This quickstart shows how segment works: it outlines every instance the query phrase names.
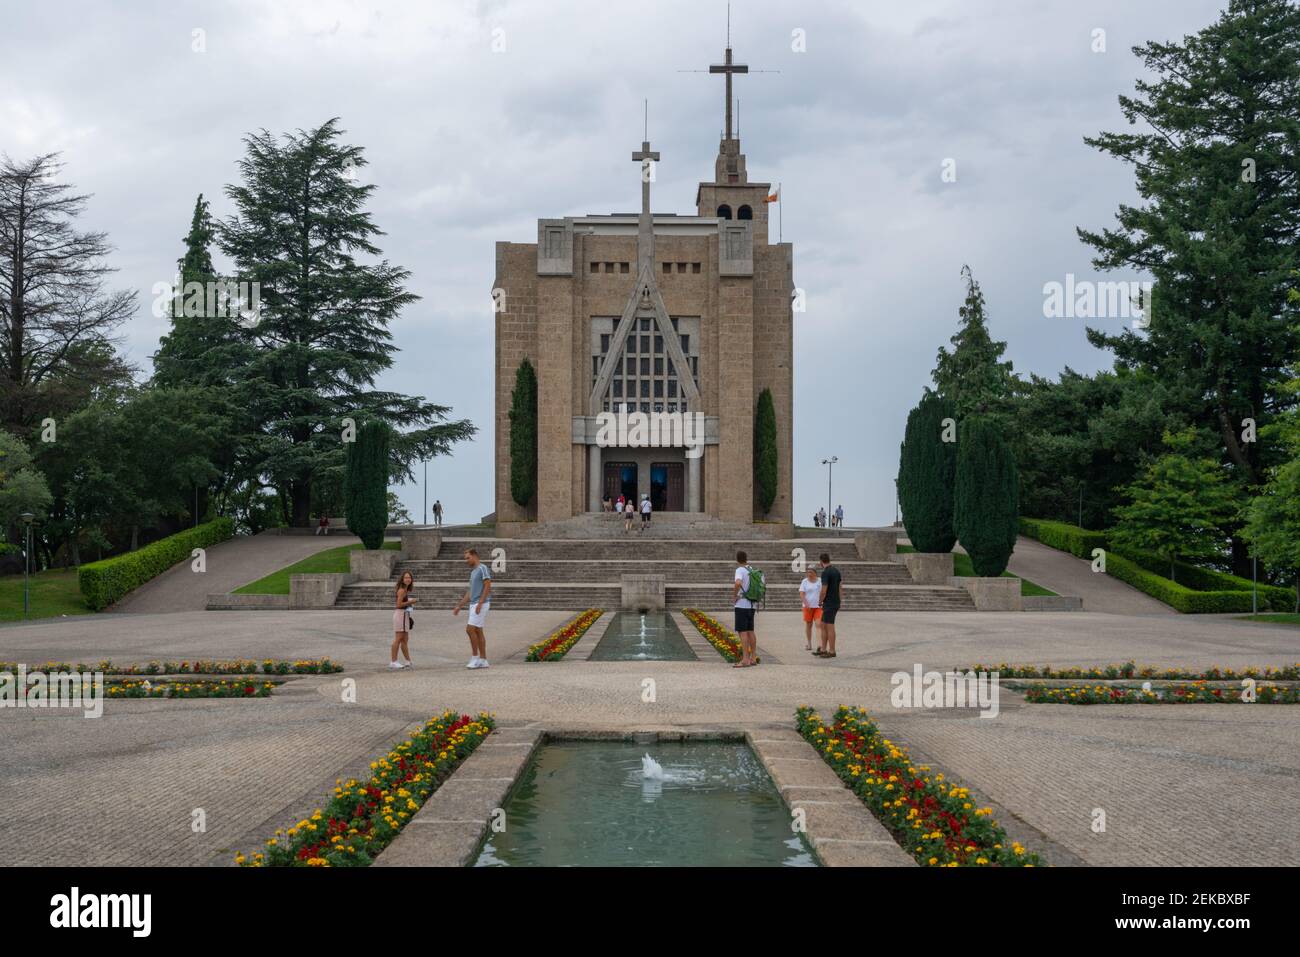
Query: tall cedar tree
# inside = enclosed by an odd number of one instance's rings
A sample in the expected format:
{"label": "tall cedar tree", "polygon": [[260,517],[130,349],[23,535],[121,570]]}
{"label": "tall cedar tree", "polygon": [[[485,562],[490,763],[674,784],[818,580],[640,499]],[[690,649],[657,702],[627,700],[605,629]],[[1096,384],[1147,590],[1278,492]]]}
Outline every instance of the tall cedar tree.
{"label": "tall cedar tree", "polygon": [[[1292,373],[1300,347],[1300,325],[1285,295],[1300,258],[1300,58],[1300,7],[1290,0],[1232,0],[1217,22],[1180,42],[1151,42],[1133,49],[1153,77],[1137,81],[1134,96],[1120,96],[1121,110],[1136,132],[1099,134],[1085,142],[1133,166],[1140,204],[1119,206],[1116,227],[1097,232],[1079,228],[1080,238],[1097,251],[1093,263],[1100,269],[1137,271],[1154,277],[1156,295],[1148,330],[1111,335],[1089,329],[1090,342],[1114,350],[1119,363],[1146,370],[1186,396],[1185,418],[1216,438],[1239,498],[1257,486],[1283,453],[1276,443],[1243,441],[1244,418],[1263,426],[1295,401],[1279,387]],[[1249,575],[1248,551],[1235,533],[1232,544],[1235,571]]]}
{"label": "tall cedar tree", "polygon": [[927,390],[920,402],[909,414],[903,442],[901,446],[897,489],[902,518],[912,545],[920,552],[949,553],[957,539],[953,524],[954,480],[956,461],[956,442],[944,441],[945,419],[955,419],[955,407],[952,401]]}
{"label": "tall cedar tree", "polygon": [[1194,563],[1212,560],[1223,553],[1224,526],[1235,517],[1238,510],[1225,477],[1225,467],[1214,458],[1197,451],[1197,430],[1187,429],[1178,433],[1167,433],[1164,438],[1167,451],[1150,463],[1138,480],[1125,489],[1129,503],[1116,508],[1117,525],[1109,535],[1113,548],[1154,553],[1170,564],[1170,577],[1174,579],[1174,564],[1178,559]]}
{"label": "tall cedar tree", "polygon": [[135,311],[136,297],[132,291],[108,291],[105,280],[114,271],[105,261],[112,249],[104,232],[79,232],[75,222],[85,209],[88,196],[75,193],[70,185],[60,181],[63,169],[56,154],[46,154],[22,163],[0,156],[0,352],[0,426],[27,439],[41,418],[73,411],[51,401],[50,388],[79,394],[106,384],[119,384],[128,373],[112,348],[116,331]]}
{"label": "tall cedar tree", "polygon": [[390,464],[390,428],[383,422],[369,421],[358,426],[355,441],[347,444],[344,486],[345,513],[348,530],[357,535],[367,549],[382,549],[385,529],[388,523],[388,487]]}
{"label": "tall cedar tree", "polygon": [[291,525],[309,524],[314,481],[336,481],[343,465],[343,419],[378,420],[392,424],[393,480],[410,479],[413,462],[449,452],[453,443],[467,439],[477,431],[468,420],[447,421],[448,408],[414,397],[373,389],[376,377],[391,366],[397,349],[388,325],[418,297],[404,289],[409,272],[382,260],[363,264],[357,257],[381,255],[373,240],[383,234],[364,207],[376,186],[359,181],[367,162],[361,148],[342,144],[336,118],[316,129],[285,135],[280,141],[265,131],[245,137],[247,152],[239,164],[242,182],[225,190],[237,211],[217,227],[221,249],[234,261],[237,281],[259,283],[260,309],[256,321],[240,323],[237,334],[252,347],[246,365],[237,370],[238,406],[249,411],[258,428],[251,445],[251,468],[280,490]]}
{"label": "tall cedar tree", "polygon": [[[1293,409],[1274,424],[1276,437],[1290,453],[1291,460],[1273,469],[1261,492],[1248,504],[1243,535],[1250,544],[1255,555],[1297,586],[1295,611],[1300,612],[1300,409]],[[1300,396],[1300,378],[1289,383],[1288,391]]]}
{"label": "tall cedar tree", "polygon": [[1001,360],[1006,348],[1006,342],[992,340],[987,327],[984,296],[969,267],[963,265],[962,274],[967,290],[965,301],[959,309],[960,328],[950,341],[953,347],[952,353],[941,347],[937,355],[937,363],[932,375],[938,393],[953,401],[959,422],[973,415],[1002,416],[1016,391],[1016,382],[1011,362]]}
{"label": "tall cedar tree", "polygon": [[766,516],[777,496],[778,475],[777,430],[773,398],[769,389],[764,388],[760,394],[755,414],[753,467],[755,491],[760,512]]}
{"label": "tall cedar tree", "polygon": [[538,387],[535,371],[530,361],[524,357],[517,370],[509,416],[510,422],[510,448],[511,462],[510,483],[512,499],[522,508],[527,508],[532,500],[537,488],[538,458],[537,427],[537,397]]}
{"label": "tall cedar tree", "polygon": [[954,525],[959,541],[969,555],[976,574],[982,577],[999,577],[1005,571],[1018,535],[1018,475],[1014,454],[993,421],[977,417],[961,421],[955,477]]}

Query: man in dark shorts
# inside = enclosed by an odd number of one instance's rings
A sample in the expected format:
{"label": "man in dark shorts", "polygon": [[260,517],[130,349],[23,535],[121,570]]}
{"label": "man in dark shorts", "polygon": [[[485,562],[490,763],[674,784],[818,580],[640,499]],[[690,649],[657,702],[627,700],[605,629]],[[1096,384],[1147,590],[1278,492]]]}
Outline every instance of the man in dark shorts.
{"label": "man in dark shorts", "polygon": [[744,596],[750,588],[750,569],[748,564],[747,555],[743,550],[736,553],[736,568],[733,588],[735,628],[742,652],[742,659],[732,666],[738,668],[756,665],[755,607],[752,601]]}
{"label": "man in dark shorts", "polygon": [[820,595],[822,611],[820,641],[820,648],[812,653],[816,656],[826,658],[836,658],[836,635],[835,626],[836,616],[841,605],[842,591],[841,571],[831,565],[829,553],[823,552],[820,556],[822,589]]}

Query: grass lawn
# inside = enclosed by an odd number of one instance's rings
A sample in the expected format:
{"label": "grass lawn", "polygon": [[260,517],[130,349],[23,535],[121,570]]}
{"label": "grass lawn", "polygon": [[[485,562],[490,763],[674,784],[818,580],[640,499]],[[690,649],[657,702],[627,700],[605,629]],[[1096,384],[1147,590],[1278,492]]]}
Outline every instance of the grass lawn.
{"label": "grass lawn", "polygon": [[1284,624],[1300,626],[1300,614],[1292,613],[1266,613],[1249,616],[1243,616],[1238,620],[1250,621],[1274,624]]}
{"label": "grass lawn", "polygon": [[[288,595],[290,591],[290,576],[297,574],[347,573],[350,569],[348,552],[364,547],[359,543],[324,550],[283,568],[264,577],[236,588],[234,594]],[[385,541],[383,549],[400,550],[400,541]]]}
{"label": "grass lawn", "polygon": [[[36,573],[31,577],[30,584],[31,618],[45,618],[66,615],[93,614],[79,591],[77,569],[53,569]],[[0,621],[23,621],[23,574],[0,577]]]}
{"label": "grass lawn", "polygon": [[[977,577],[970,558],[967,554],[953,552],[954,574],[959,577]],[[1058,594],[1029,580],[1021,578],[1021,596],[1044,596],[1053,597]],[[914,546],[900,545],[896,548],[899,553],[910,553],[915,552]],[[1018,577],[1009,572],[1004,572],[1002,577]]]}

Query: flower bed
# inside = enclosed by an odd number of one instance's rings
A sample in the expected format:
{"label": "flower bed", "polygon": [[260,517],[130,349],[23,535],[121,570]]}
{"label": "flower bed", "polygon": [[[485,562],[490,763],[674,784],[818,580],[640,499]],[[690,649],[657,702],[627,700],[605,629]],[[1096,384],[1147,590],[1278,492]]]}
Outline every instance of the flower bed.
{"label": "flower bed", "polygon": [[369,764],[372,775],[367,782],[339,780],[327,805],[290,827],[276,831],[260,853],[235,855],[235,863],[243,867],[292,866],[304,867],[367,866],[397,836],[409,820],[458,765],[475,750],[496,726],[492,716],[484,712],[475,718],[449,710],[433,718],[401,744]]}
{"label": "flower bed", "polygon": [[956,670],[963,673],[973,671],[999,673],[1000,678],[1033,678],[1074,680],[1123,679],[1193,680],[1198,681],[1250,678],[1266,680],[1300,680],[1300,663],[1276,668],[1270,665],[1260,668],[1252,666],[1239,670],[1215,666],[1199,670],[1179,668],[1158,669],[1153,666],[1137,666],[1132,660],[1119,665],[1111,664],[1089,668],[1075,667],[1057,668],[1047,665],[1041,667],[1016,664],[978,665]]}
{"label": "flower bed", "polygon": [[147,679],[139,681],[131,680],[106,684],[103,692],[107,698],[256,698],[270,697],[276,686],[276,682],[226,681],[151,682]]}
{"label": "flower bed", "polygon": [[602,614],[602,610],[590,609],[583,612],[542,641],[530,646],[526,656],[526,661],[553,661],[560,660],[586,632]]}
{"label": "flower bed", "polygon": [[[102,673],[106,675],[139,675],[143,676],[192,674],[196,675],[309,674],[329,674],[342,672],[345,668],[327,658],[290,661],[267,659],[260,661],[243,659],[227,660],[196,660],[191,662],[163,661],[155,660],[140,664],[116,665],[106,660],[93,665],[52,662],[26,666],[29,672],[43,672],[48,674],[71,673]],[[16,671],[18,663],[0,662],[0,671]]]}
{"label": "flower bed", "polygon": [[827,727],[815,710],[802,705],[796,712],[797,729],[895,837],[899,844],[923,866],[1036,866],[1040,859],[1009,837],[991,816],[991,808],[975,808],[966,788],[946,780],[942,773],[932,773],[929,767],[912,764],[906,749],[884,737],[864,709],[839,706],[832,725]]}
{"label": "flower bed", "polygon": [[1285,688],[1267,684],[1258,685],[1255,689],[1255,702],[1248,701],[1243,697],[1245,689],[1227,688],[1211,688],[1204,681],[1150,690],[1102,685],[1057,687],[1035,686],[1024,690],[1026,702],[1081,705],[1098,704],[1252,703],[1271,704],[1300,704],[1300,688]]}
{"label": "flower bed", "polygon": [[[741,660],[742,650],[737,636],[713,617],[697,609],[684,609],[683,614],[699,632],[721,655],[727,661],[733,663]],[[756,654],[756,660],[760,660]]]}

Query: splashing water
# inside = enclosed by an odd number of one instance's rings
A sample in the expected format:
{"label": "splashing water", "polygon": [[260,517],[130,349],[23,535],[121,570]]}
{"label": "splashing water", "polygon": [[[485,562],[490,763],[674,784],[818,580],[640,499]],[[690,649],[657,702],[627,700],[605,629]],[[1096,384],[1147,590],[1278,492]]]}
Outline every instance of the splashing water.
{"label": "splashing water", "polygon": [[666,775],[662,766],[646,753],[642,759],[642,773],[644,778],[652,780],[662,781],[666,780]]}

